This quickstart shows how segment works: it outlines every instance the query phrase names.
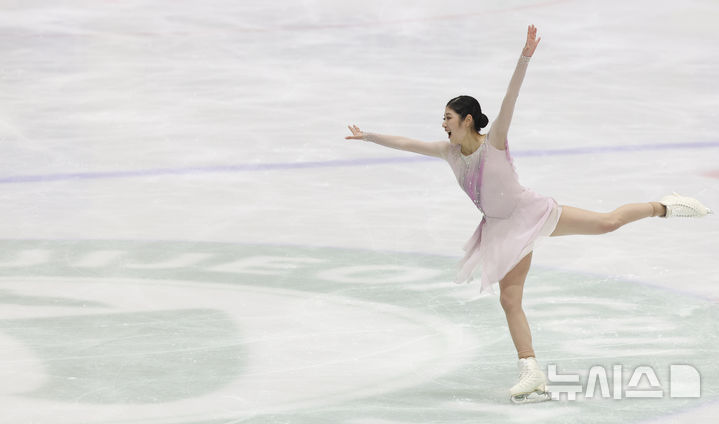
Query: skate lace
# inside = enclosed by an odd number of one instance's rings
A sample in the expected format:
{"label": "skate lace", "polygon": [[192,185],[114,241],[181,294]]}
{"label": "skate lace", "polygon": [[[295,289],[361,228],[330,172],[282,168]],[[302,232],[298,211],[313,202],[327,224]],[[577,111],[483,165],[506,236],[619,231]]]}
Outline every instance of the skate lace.
{"label": "skate lace", "polygon": [[525,380],[530,374],[530,366],[529,368],[528,364],[525,364],[521,367],[519,379],[521,381],[520,382]]}

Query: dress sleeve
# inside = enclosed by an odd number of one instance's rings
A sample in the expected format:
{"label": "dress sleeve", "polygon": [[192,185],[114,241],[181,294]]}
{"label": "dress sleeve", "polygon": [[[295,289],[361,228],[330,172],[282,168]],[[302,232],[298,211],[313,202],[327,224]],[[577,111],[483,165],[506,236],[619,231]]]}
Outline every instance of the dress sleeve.
{"label": "dress sleeve", "polygon": [[530,57],[520,56],[518,63],[510,81],[508,89],[496,119],[491,126],[488,134],[490,143],[498,149],[502,150],[506,148],[506,142],[509,129],[516,102],[530,59]]}

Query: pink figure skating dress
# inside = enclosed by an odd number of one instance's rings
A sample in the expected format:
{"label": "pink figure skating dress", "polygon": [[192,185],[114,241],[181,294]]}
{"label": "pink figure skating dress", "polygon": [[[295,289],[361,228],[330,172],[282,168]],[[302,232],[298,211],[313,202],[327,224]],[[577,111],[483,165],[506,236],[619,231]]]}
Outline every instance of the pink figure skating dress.
{"label": "pink figure skating dress", "polygon": [[[461,151],[461,146],[457,144],[450,145],[445,158],[450,165],[460,185],[484,216],[473,235],[464,246],[465,256],[460,262],[456,283],[471,281],[474,270],[479,267],[481,274],[481,292],[492,291],[492,285],[500,280],[529,253],[533,250],[535,241],[540,237],[550,235],[555,229],[562,211],[554,199],[542,196],[520,185],[509,151],[506,136],[514,106],[529,58],[522,57],[518,64],[500,112],[482,145],[470,155],[464,155]],[[497,137],[503,137],[505,150],[495,148]]]}

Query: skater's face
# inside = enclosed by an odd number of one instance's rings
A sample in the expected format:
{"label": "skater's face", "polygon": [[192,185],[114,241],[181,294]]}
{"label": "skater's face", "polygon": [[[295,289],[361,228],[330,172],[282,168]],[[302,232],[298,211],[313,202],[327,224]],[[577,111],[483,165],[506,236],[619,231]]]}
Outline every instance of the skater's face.
{"label": "skater's face", "polygon": [[471,124],[471,119],[469,114],[463,121],[460,115],[456,113],[452,108],[446,107],[442,126],[449,136],[450,142],[454,142],[454,140],[461,140],[465,135],[468,125]]}

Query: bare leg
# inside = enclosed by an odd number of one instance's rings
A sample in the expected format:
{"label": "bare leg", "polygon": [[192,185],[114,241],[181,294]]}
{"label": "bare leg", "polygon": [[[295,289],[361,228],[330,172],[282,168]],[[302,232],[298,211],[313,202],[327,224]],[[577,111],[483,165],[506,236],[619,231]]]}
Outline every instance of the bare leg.
{"label": "bare leg", "polygon": [[524,285],[531,263],[532,254],[530,251],[500,282],[500,302],[505,312],[510,333],[519,357],[520,358],[534,357],[531,333],[526,317],[522,308],[522,298]]}
{"label": "bare leg", "polygon": [[562,212],[558,224],[551,236],[557,236],[577,234],[592,235],[608,233],[615,230],[628,223],[644,218],[656,216],[664,216],[666,213],[666,207],[657,202],[650,202],[646,203],[639,203],[627,204],[620,207],[611,212],[605,213],[600,213],[569,206],[562,206]]}
{"label": "bare leg", "polygon": [[[653,216],[663,216],[666,212],[665,207],[658,202],[626,204],[609,213],[600,213],[568,206],[562,206],[562,212],[556,228],[552,236],[575,234],[601,234],[613,231],[630,222]],[[530,251],[500,282],[500,302],[505,313],[511,336],[520,359],[535,356],[532,345],[532,339],[530,329],[522,307],[522,300],[524,284],[531,264],[532,253]]]}

